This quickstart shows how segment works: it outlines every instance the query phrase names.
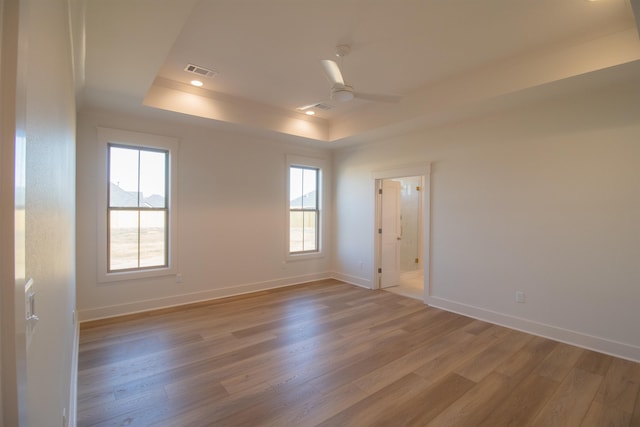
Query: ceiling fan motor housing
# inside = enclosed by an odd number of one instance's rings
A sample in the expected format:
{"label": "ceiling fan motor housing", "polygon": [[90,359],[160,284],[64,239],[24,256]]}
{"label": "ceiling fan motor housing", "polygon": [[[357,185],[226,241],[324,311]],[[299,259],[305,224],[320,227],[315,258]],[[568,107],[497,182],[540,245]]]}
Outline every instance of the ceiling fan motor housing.
{"label": "ceiling fan motor housing", "polygon": [[340,102],[344,102],[352,100],[354,96],[352,87],[346,85],[343,86],[333,86],[331,93],[331,99]]}

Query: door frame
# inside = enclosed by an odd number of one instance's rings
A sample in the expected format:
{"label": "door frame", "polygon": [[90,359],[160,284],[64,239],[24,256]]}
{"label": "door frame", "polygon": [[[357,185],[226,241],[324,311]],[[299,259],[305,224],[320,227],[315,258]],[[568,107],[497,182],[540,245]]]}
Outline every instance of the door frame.
{"label": "door frame", "polygon": [[16,191],[17,187],[26,185],[17,182],[16,174],[22,179],[26,165],[26,159],[23,154],[26,141],[26,74],[29,22],[28,18],[29,0],[0,0],[0,90],[3,94],[0,104],[0,223],[0,285],[0,381],[2,405],[0,412],[0,425],[24,426],[28,425],[27,414],[27,365],[25,302],[25,239],[23,223],[15,219],[24,216],[24,191]]}
{"label": "door frame", "polygon": [[372,256],[374,268],[372,275],[372,289],[380,289],[380,273],[377,273],[381,267],[381,237],[378,231],[381,223],[381,196],[378,190],[381,189],[383,179],[390,179],[417,176],[422,177],[423,184],[422,205],[422,242],[424,289],[423,301],[426,303],[427,299],[431,294],[431,263],[430,248],[431,246],[430,235],[431,224],[430,219],[430,185],[431,163],[427,162],[418,164],[399,166],[388,169],[376,171],[372,172],[373,187],[375,204],[374,208],[373,251]]}

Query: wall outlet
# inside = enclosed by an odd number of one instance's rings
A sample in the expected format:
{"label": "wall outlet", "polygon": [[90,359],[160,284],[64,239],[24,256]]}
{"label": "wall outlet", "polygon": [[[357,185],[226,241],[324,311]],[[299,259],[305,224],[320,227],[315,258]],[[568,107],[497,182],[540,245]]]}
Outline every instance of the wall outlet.
{"label": "wall outlet", "polygon": [[175,277],[175,281],[178,285],[179,284],[183,283],[183,278],[181,273],[177,273]]}
{"label": "wall outlet", "polygon": [[525,303],[525,293],[522,291],[516,291],[515,296],[515,302],[518,303]]}

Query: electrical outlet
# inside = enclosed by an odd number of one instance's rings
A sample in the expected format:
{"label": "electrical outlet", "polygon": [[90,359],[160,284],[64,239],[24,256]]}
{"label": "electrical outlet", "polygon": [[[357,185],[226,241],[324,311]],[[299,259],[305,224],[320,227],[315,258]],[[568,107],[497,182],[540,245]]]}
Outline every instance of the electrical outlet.
{"label": "electrical outlet", "polygon": [[184,282],[183,281],[182,274],[181,273],[177,273],[175,277],[175,280],[176,284],[180,284]]}
{"label": "electrical outlet", "polygon": [[515,296],[515,302],[518,303],[525,303],[525,293],[522,291],[516,291]]}

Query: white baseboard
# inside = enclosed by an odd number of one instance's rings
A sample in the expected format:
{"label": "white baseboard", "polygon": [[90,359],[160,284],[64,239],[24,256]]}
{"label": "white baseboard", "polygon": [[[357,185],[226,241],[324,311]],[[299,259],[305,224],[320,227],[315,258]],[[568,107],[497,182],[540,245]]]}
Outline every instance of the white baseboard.
{"label": "white baseboard", "polygon": [[161,309],[182,305],[200,302],[272,289],[296,285],[313,281],[322,280],[332,278],[332,274],[328,272],[322,272],[261,282],[245,284],[193,293],[139,301],[109,306],[98,307],[82,310],[78,313],[82,322],[90,321]]}
{"label": "white baseboard", "polygon": [[337,272],[331,272],[331,278],[350,284],[358,286],[364,288],[369,289],[373,289],[372,286],[371,280],[365,278],[354,276],[349,275]]}
{"label": "white baseboard", "polygon": [[558,341],[618,357],[640,363],[640,347],[606,339],[526,319],[497,312],[437,297],[430,296],[425,300],[428,305],[445,310],[524,332]]}

